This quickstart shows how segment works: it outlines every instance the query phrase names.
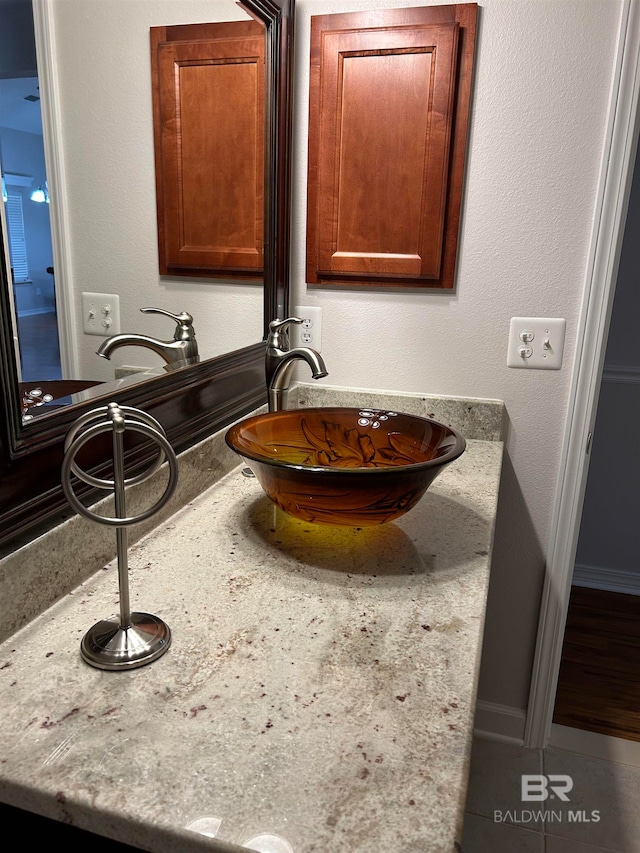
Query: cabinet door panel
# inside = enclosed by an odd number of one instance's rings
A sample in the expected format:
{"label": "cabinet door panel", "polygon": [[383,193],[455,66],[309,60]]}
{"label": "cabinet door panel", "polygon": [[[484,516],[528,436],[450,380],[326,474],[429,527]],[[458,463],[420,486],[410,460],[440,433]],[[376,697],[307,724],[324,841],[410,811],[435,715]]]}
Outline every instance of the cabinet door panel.
{"label": "cabinet door panel", "polygon": [[[156,164],[160,265],[161,274],[261,274],[263,265],[264,195],[264,38],[263,34],[252,37],[227,37],[157,42],[155,49],[157,87],[155,92],[156,134]],[[225,32],[234,25],[224,24]],[[201,25],[209,30],[216,25]]]}
{"label": "cabinet door panel", "polygon": [[387,284],[429,287],[452,287],[455,260],[476,15],[476,4],[340,14],[312,18],[307,246],[307,282],[312,283]]}
{"label": "cabinet door panel", "polygon": [[320,269],[329,272],[438,278],[440,267],[457,44],[457,24],[412,31],[329,34],[323,41],[322,103],[335,105],[335,117],[328,114],[321,133],[320,183],[332,189],[320,199],[320,221],[332,225],[323,232],[318,255]]}

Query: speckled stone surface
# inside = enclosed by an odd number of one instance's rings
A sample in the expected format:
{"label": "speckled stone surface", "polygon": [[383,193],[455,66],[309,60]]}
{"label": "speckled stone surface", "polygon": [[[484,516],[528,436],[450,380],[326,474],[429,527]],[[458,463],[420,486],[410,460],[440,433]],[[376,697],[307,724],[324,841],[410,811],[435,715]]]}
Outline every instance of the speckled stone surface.
{"label": "speckled stone surface", "polygon": [[503,441],[505,409],[503,401],[429,395],[416,393],[338,388],[320,382],[316,383],[299,383],[290,390],[288,407],[316,407],[337,405],[348,407],[370,407],[380,409],[391,409],[434,419],[457,430],[467,439]]}
{"label": "speckled stone surface", "polygon": [[[5,639],[115,557],[116,547],[113,529],[78,516],[73,517],[34,539],[21,544],[10,553],[0,557],[0,641]],[[287,406],[371,406],[383,409],[391,409],[433,418],[458,430],[466,439],[501,440],[505,406],[501,401],[446,397],[394,392],[337,388],[320,383],[292,385],[287,401]],[[172,513],[216,482],[237,464],[238,458],[224,443],[224,430],[209,437],[180,455],[178,488],[171,500],[161,512],[142,524],[131,527],[128,534],[130,542],[134,542]],[[151,506],[160,495],[166,483],[166,474],[162,471],[146,482],[127,490],[127,505],[131,515]],[[94,507],[101,514],[112,514],[112,498],[107,498]]]}
{"label": "speckled stone surface", "polygon": [[[5,639],[115,557],[116,553],[115,529],[71,513],[68,520],[20,546],[0,559],[0,641]],[[161,511],[146,521],[129,528],[128,539],[132,543],[237,466],[238,458],[227,446],[224,440],[225,431],[221,431],[182,453],[179,458],[179,477],[176,492]],[[165,464],[160,471],[142,484],[126,489],[127,513],[134,516],[152,505],[163,493],[168,479]],[[113,497],[107,497],[91,509],[102,515],[113,515]]]}
{"label": "speckled stone surface", "polygon": [[[274,853],[436,853],[459,850],[492,539],[502,455],[501,442],[468,440],[467,451],[436,480],[418,506],[401,519],[375,529],[325,528],[287,518],[268,501],[255,480],[243,477],[239,465],[130,548],[131,607],[161,616],[173,630],[172,648],[153,664],[130,672],[106,672],[89,667],[79,659],[80,638],[95,622],[118,613],[115,565],[101,570],[0,646],[0,799],[158,853],[268,848]],[[215,838],[186,829],[203,819]],[[259,835],[271,835],[270,848],[249,841]]]}

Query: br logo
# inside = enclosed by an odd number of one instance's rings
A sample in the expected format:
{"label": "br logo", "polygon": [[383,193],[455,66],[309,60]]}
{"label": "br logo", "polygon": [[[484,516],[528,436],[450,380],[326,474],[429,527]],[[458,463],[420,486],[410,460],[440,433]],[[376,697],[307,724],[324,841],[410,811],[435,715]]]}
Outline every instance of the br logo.
{"label": "br logo", "polygon": [[521,780],[521,797],[522,801],[544,801],[548,799],[557,797],[564,802],[569,801],[568,793],[573,789],[573,781],[570,776],[561,774],[547,776],[539,774],[532,774],[530,775],[522,775]]}

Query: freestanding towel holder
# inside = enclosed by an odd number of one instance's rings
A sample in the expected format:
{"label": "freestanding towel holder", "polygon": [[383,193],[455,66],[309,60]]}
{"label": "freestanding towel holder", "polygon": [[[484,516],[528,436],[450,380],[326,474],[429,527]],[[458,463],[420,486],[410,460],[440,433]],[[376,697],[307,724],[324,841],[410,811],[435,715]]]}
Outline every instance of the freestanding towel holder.
{"label": "freestanding towel holder", "polygon": [[[169,500],[177,485],[178,467],[176,455],[158,421],[148,414],[137,409],[112,402],[106,406],[86,413],[75,422],[66,436],[62,469],[62,485],[66,498],[78,513],[90,519],[116,528],[118,575],[120,599],[120,616],[97,622],[85,635],[81,642],[81,656],[86,663],[97,668],[107,670],[119,670],[136,668],[156,660],[169,648],[171,641],[170,629],[161,619],[150,614],[130,611],[128,568],[128,527],[149,518]],[[80,469],[74,459],[83,446],[97,436],[111,431],[113,440],[113,480],[97,478]],[[170,479],[163,494],[151,507],[136,516],[126,517],[125,487],[139,484],[151,477],[167,459]],[[159,454],[144,471],[128,479],[124,475],[124,433],[127,429],[142,434],[159,445]],[[101,490],[114,490],[115,517],[105,517],[92,512],[79,500],[72,487],[71,473],[84,482]]]}

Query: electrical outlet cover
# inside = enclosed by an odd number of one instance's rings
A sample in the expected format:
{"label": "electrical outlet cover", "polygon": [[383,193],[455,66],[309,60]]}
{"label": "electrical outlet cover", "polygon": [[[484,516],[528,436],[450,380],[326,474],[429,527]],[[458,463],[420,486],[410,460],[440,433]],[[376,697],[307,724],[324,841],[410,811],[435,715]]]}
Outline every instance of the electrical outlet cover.
{"label": "electrical outlet cover", "polygon": [[289,326],[291,345],[295,347],[301,346],[308,347],[320,352],[322,347],[322,308],[318,306],[296,306],[292,315],[303,319],[303,323]]}

